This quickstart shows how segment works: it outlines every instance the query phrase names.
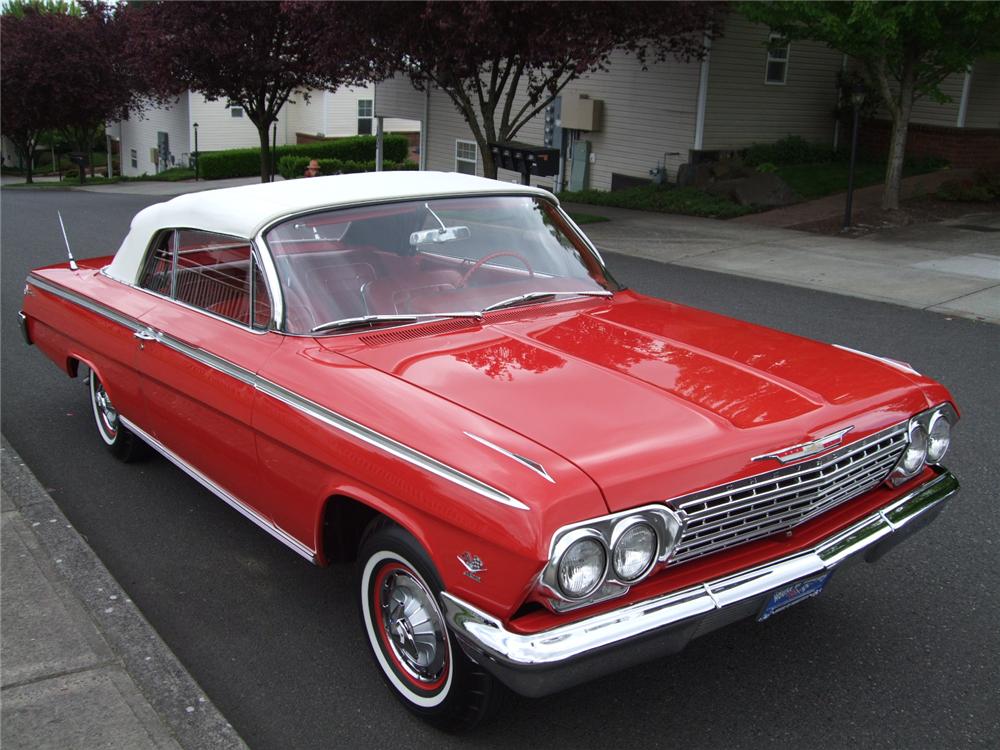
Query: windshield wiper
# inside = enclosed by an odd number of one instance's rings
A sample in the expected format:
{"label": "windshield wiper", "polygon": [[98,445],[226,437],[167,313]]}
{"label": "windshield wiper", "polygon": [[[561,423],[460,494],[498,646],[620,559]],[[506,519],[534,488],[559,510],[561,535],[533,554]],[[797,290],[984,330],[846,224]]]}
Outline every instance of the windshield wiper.
{"label": "windshield wiper", "polygon": [[317,325],[311,329],[311,333],[326,332],[361,327],[371,327],[383,324],[400,325],[428,320],[446,318],[473,318],[478,319],[482,317],[482,313],[474,311],[467,312],[434,313],[418,314],[373,314],[336,320]]}
{"label": "windshield wiper", "polygon": [[550,292],[538,291],[530,292],[502,300],[486,307],[481,311],[485,313],[491,311],[549,299],[553,299],[564,296],[579,296],[612,297],[613,292],[605,290],[584,290],[582,291],[554,291]]}

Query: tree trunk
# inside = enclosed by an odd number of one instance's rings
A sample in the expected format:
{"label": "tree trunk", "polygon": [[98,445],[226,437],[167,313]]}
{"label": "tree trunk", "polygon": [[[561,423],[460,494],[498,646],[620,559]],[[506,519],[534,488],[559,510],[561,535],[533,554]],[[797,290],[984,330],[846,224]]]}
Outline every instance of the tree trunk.
{"label": "tree trunk", "polygon": [[483,164],[484,176],[491,179],[497,179],[497,167],[491,150],[487,143],[477,140]]}
{"label": "tree trunk", "polygon": [[915,92],[915,83],[912,65],[908,65],[904,71],[900,84],[898,105],[893,110],[892,129],[882,201],[882,210],[899,210],[899,204],[909,120],[911,115]]}
{"label": "tree trunk", "polygon": [[270,182],[271,174],[271,160],[269,136],[269,127],[270,123],[265,122],[257,125],[260,145],[260,174],[262,183]]}

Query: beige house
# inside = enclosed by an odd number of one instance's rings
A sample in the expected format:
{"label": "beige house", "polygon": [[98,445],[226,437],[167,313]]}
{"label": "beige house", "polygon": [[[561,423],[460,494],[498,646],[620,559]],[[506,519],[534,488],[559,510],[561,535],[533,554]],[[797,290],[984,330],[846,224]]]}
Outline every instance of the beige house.
{"label": "beige house", "polygon": [[[704,152],[730,151],[792,135],[833,146],[843,137],[835,117],[838,72],[849,63],[842,54],[816,42],[795,42],[779,50],[768,50],[769,30],[732,13],[726,20],[724,31],[703,62],[651,64],[645,72],[633,57],[616,51],[608,70],[572,81],[562,92],[561,105],[584,97],[600,102],[600,115],[591,130],[574,130],[565,135],[563,184],[571,185],[570,175],[584,171],[573,167],[573,158],[586,160],[584,186],[604,190],[648,180],[664,166],[667,178],[675,180],[679,166]],[[421,121],[423,135],[421,169],[482,173],[482,159],[470,130],[446,94],[438,89],[416,92],[407,77],[397,77],[375,86],[375,116],[400,117]],[[945,123],[954,128],[998,128],[1000,116],[1000,63],[982,63],[974,68],[967,85],[960,74],[945,82],[946,91],[954,91],[952,104],[920,103],[914,113],[914,122]],[[540,113],[516,135],[518,141],[543,146],[545,121]],[[534,178],[533,183],[552,188],[554,178]],[[518,180],[518,174],[500,169],[499,179]]]}

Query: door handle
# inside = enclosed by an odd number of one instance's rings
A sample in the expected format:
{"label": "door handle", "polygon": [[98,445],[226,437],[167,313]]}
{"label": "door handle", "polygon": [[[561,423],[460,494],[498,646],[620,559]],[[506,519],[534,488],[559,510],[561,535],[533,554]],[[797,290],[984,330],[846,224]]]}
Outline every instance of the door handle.
{"label": "door handle", "polygon": [[146,328],[135,332],[133,336],[141,341],[155,341],[156,337],[155,333],[150,329]]}

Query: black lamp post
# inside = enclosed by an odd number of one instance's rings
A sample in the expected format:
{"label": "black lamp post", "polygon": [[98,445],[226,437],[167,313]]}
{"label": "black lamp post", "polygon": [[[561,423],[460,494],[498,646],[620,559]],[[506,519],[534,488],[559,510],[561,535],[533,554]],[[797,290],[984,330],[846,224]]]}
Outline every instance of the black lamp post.
{"label": "black lamp post", "polygon": [[849,169],[848,184],[843,230],[851,228],[855,168],[858,139],[860,109],[864,102],[866,92],[863,84],[856,84],[852,89],[850,97],[853,111],[853,119],[852,142]]}
{"label": "black lamp post", "polygon": [[194,147],[195,169],[195,179],[197,182],[199,178],[198,141],[198,123],[193,123],[194,137]]}

